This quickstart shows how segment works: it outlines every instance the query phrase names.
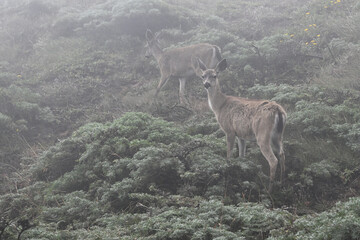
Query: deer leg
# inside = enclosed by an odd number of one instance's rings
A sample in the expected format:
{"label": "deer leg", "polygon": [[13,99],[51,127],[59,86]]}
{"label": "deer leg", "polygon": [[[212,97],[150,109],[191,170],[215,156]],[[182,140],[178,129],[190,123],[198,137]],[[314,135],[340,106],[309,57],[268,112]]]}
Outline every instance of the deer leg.
{"label": "deer leg", "polygon": [[166,77],[163,75],[162,74],[158,85],[156,91],[155,96],[156,98],[158,94],[163,87],[168,81],[170,79],[169,75],[168,77]]}
{"label": "deer leg", "polygon": [[231,156],[232,154],[232,151],[235,139],[235,135],[233,134],[226,134],[227,146],[227,158],[228,160]]}
{"label": "deer leg", "polygon": [[284,153],[282,144],[281,143],[279,153],[280,167],[281,173],[280,178],[281,184],[283,181],[283,176],[285,173],[285,155]]}
{"label": "deer leg", "polygon": [[186,80],[188,79],[184,78],[179,78],[180,87],[179,88],[179,95],[180,103],[183,104],[184,104],[185,97],[184,96],[185,88]]}
{"label": "deer leg", "polygon": [[263,155],[266,159],[268,162],[270,170],[270,175],[269,192],[271,192],[273,182],[274,182],[276,171],[278,163],[278,160],[273,152],[272,147],[271,149],[270,141],[259,141],[258,139],[258,144]]}
{"label": "deer leg", "polygon": [[283,178],[284,173],[285,175],[285,156],[283,148],[282,139],[282,135],[278,135],[275,139],[275,137],[272,138],[272,143],[274,150],[276,153],[278,157],[280,164],[280,180],[282,184]]}
{"label": "deer leg", "polygon": [[245,140],[238,137],[237,136],[239,151],[239,157],[245,157],[246,145],[246,144]]}

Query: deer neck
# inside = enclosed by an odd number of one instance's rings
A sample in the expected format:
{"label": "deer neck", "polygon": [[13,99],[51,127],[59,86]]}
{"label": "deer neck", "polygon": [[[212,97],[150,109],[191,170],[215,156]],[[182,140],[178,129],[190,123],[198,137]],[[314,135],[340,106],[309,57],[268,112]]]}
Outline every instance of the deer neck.
{"label": "deer neck", "polygon": [[224,104],[226,100],[226,95],[222,93],[220,88],[219,84],[216,84],[212,89],[208,89],[207,91],[208,95],[208,102],[209,106],[214,113],[217,114],[220,110]]}
{"label": "deer neck", "polygon": [[152,53],[155,58],[157,61],[158,62],[159,62],[163,54],[163,50],[156,44],[152,47]]}

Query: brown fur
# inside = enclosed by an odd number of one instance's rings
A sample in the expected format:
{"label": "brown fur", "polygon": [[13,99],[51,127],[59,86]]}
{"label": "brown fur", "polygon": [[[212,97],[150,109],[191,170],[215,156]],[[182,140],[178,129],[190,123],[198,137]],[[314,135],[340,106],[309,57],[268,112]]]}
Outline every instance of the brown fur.
{"label": "brown fur", "polygon": [[225,59],[218,63],[215,69],[207,69],[206,65],[199,59],[197,66],[194,66],[201,75],[208,94],[208,102],[210,107],[214,113],[221,128],[226,133],[227,145],[227,158],[230,158],[236,136],[238,138],[239,150],[239,156],[245,157],[245,140],[255,140],[260,148],[261,152],[268,162],[270,167],[270,184],[269,189],[270,191],[274,180],[278,162],[278,158],[275,156],[274,151],[279,154],[281,170],[281,181],[285,170],[285,158],[282,141],[286,118],[286,112],[280,105],[275,102],[266,100],[253,100],[239,97],[229,96],[222,93],[217,75],[219,71],[225,70],[227,64]]}
{"label": "brown fur", "polygon": [[156,59],[158,63],[160,69],[161,77],[156,90],[156,97],[159,92],[164,86],[171,77],[179,78],[180,85],[179,92],[180,102],[184,102],[184,97],[185,85],[187,80],[192,78],[196,75],[193,67],[191,61],[193,57],[201,58],[209,66],[215,67],[215,65],[221,60],[220,51],[220,47],[206,43],[197,44],[184,47],[175,48],[164,51],[160,48],[157,40],[150,30],[147,30],[146,35],[148,50],[146,56],[153,55]]}

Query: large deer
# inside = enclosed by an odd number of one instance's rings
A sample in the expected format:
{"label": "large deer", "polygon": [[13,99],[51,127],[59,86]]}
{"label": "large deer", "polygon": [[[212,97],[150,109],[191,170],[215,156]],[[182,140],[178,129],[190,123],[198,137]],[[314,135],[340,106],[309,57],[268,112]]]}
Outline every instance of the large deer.
{"label": "large deer", "polygon": [[270,168],[270,178],[269,191],[271,191],[279,159],[275,156],[274,151],[278,154],[280,162],[281,172],[281,182],[285,169],[285,157],[282,142],[286,119],[286,113],[282,106],[273,101],[263,100],[253,100],[239,97],[229,96],[222,93],[217,74],[226,69],[227,65],[226,59],[221,60],[214,69],[208,69],[204,63],[199,59],[191,59],[198,75],[203,79],[203,83],[208,95],[208,103],[211,109],[214,113],[221,128],[226,133],[227,147],[227,158],[231,157],[234,142],[236,137],[238,141],[239,151],[239,157],[245,157],[245,140],[256,140],[257,143],[263,155],[266,159]]}
{"label": "large deer", "polygon": [[185,85],[187,80],[195,77],[195,73],[193,67],[191,63],[191,58],[194,56],[202,59],[207,65],[211,67],[215,67],[217,63],[221,60],[221,56],[220,49],[218,46],[205,43],[170,49],[164,51],[160,48],[159,43],[157,39],[151,31],[152,30],[147,30],[146,33],[147,47],[146,45],[147,50],[145,56],[147,57],[154,56],[157,62],[160,69],[161,76],[156,91],[155,98],[171,77],[178,78],[180,83],[179,92],[180,103],[184,103],[184,97]]}

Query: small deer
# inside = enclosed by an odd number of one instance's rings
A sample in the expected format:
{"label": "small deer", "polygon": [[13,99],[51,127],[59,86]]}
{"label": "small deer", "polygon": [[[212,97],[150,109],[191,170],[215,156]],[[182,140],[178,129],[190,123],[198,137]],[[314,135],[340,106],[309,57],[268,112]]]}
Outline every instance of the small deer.
{"label": "small deer", "polygon": [[270,168],[270,178],[269,191],[271,191],[279,159],[275,156],[274,151],[278,154],[280,160],[281,174],[281,182],[285,169],[285,158],[282,141],[286,120],[286,113],[282,106],[273,101],[263,100],[254,100],[238,97],[225,95],[222,91],[217,77],[218,73],[226,69],[227,65],[226,59],[221,60],[214,69],[208,69],[204,63],[199,58],[195,59],[193,57],[192,61],[194,68],[199,76],[203,79],[203,83],[208,95],[208,102],[209,106],[214,113],[221,128],[226,133],[227,147],[227,158],[231,158],[235,137],[238,139],[239,154],[240,158],[245,156],[245,140],[256,140],[257,143],[263,155],[266,159]]}
{"label": "small deer", "polygon": [[160,91],[168,81],[171,77],[178,78],[180,83],[179,92],[180,103],[184,103],[184,94],[186,81],[196,76],[193,67],[191,63],[191,58],[194,56],[202,59],[208,66],[213,67],[221,60],[221,52],[218,46],[205,43],[170,49],[165,51],[160,48],[159,43],[156,36],[150,31],[152,30],[147,30],[146,33],[147,47],[146,45],[147,50],[145,54],[146,57],[154,56],[159,66],[161,75],[160,80],[157,87],[155,97],[157,96]]}

